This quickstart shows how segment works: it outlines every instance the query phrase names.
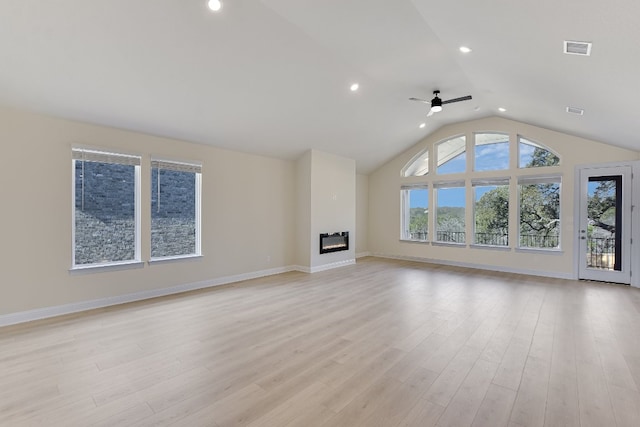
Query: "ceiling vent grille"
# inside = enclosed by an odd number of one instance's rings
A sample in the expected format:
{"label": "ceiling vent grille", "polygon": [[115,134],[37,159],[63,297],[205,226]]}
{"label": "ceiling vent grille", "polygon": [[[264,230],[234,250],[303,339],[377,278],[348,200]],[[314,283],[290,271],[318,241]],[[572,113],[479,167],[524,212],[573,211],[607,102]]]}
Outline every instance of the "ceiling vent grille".
{"label": "ceiling vent grille", "polygon": [[566,107],[566,112],[569,113],[579,115],[583,115],[584,113],[584,109],[579,108],[575,107]]}
{"label": "ceiling vent grille", "polygon": [[587,42],[573,41],[568,41],[564,40],[564,53],[567,54],[579,55],[586,56],[590,56],[591,53],[592,43]]}

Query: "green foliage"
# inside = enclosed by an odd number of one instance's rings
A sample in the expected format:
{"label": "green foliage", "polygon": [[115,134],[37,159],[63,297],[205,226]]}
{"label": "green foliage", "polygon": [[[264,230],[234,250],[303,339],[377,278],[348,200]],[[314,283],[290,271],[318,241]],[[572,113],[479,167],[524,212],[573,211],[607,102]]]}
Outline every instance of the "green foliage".
{"label": "green foliage", "polygon": [[428,229],[428,209],[424,207],[415,207],[410,209],[410,217],[409,232],[414,233],[419,232],[426,233]]}
{"label": "green foliage", "polygon": [[437,210],[437,231],[460,232],[465,232],[465,207],[439,207]]}
{"label": "green foliage", "polygon": [[533,235],[539,237],[543,237],[558,236],[559,232],[560,186],[555,184],[534,184],[522,185],[520,191],[520,231],[521,235]]}
{"label": "green foliage", "polygon": [[615,233],[616,201],[616,180],[607,180],[605,181],[600,181],[592,196],[590,196],[587,204],[588,216],[595,226],[611,233]]}
{"label": "green foliage", "polygon": [[536,147],[533,153],[532,158],[528,164],[524,167],[534,167],[549,166],[553,166],[558,164],[560,159],[554,154],[550,151],[542,148]]}
{"label": "green foliage", "polygon": [[476,202],[475,211],[475,215],[476,233],[485,233],[507,235],[508,231],[509,205],[509,186],[500,186],[483,194],[481,198]]}

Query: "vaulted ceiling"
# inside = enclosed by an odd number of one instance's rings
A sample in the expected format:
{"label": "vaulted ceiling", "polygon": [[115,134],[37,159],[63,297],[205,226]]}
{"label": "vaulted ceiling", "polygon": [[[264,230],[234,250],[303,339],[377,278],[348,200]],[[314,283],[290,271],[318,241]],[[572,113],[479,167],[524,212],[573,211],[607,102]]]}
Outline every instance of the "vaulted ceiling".
{"label": "vaulted ceiling", "polygon": [[[369,172],[445,124],[496,115],[640,151],[637,98],[639,94],[640,46],[637,19],[640,14],[640,2],[628,0],[609,2],[590,0],[541,0],[526,2],[507,0],[473,0],[453,1],[407,0],[224,0],[221,12],[212,13],[204,0],[58,0],[54,1],[2,0],[0,7],[0,104],[52,115],[181,139],[242,151],[293,159],[312,147],[355,159],[360,173]],[[446,105],[443,111],[427,118],[428,105],[409,101],[408,97],[431,98],[433,89],[440,89],[443,100],[471,94],[474,100]],[[566,55],[562,52],[564,39],[593,42],[591,56]],[[566,106],[584,108],[583,116],[566,113]],[[474,50],[466,55],[458,51],[462,44]],[[358,92],[348,90],[353,82],[360,83]]]}

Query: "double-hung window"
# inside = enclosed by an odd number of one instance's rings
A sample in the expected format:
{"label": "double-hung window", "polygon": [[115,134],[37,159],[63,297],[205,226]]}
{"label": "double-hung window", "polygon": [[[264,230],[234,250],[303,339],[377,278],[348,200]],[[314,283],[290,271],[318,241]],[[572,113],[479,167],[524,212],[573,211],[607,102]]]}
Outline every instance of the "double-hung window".
{"label": "double-hung window", "polygon": [[201,166],[198,164],[152,159],[151,164],[151,259],[159,259],[201,255],[200,232],[200,212]]}
{"label": "double-hung window", "polygon": [[73,201],[74,205],[73,228],[73,268],[126,263],[140,261],[140,157],[120,153],[74,148],[72,152],[73,172]]}

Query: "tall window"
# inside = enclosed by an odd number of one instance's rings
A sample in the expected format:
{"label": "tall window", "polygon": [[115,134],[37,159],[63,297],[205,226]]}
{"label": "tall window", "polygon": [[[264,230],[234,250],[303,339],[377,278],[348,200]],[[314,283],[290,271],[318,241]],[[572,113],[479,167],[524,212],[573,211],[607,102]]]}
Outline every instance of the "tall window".
{"label": "tall window", "polygon": [[403,186],[401,190],[402,209],[403,213],[402,220],[402,233],[401,238],[405,240],[428,241],[428,199],[429,195],[427,186]]}
{"label": "tall window", "polygon": [[73,266],[76,267],[135,261],[140,261],[139,234],[139,191],[140,157],[121,154],[81,149],[72,149],[73,165],[73,194],[74,204],[73,237]]}
{"label": "tall window", "polygon": [[519,219],[519,246],[523,248],[560,248],[560,199],[561,179],[558,175],[550,177],[522,177],[518,179],[520,212]]}
{"label": "tall window", "polygon": [[440,174],[463,173],[466,171],[466,140],[465,136],[459,136],[444,141],[436,145],[437,173]]}
{"label": "tall window", "polygon": [[504,170],[509,169],[509,135],[497,133],[480,133],[475,134],[474,165],[474,171]]}
{"label": "tall window", "polygon": [[558,165],[560,161],[559,157],[549,149],[538,143],[532,141],[521,136],[518,136],[519,168],[526,168],[550,166]]}
{"label": "tall window", "polygon": [[473,181],[474,197],[474,243],[481,245],[508,246],[509,202],[509,187],[507,179],[495,179],[491,180]]}
{"label": "tall window", "polygon": [[441,242],[462,243],[466,243],[465,228],[465,207],[466,205],[464,181],[460,182],[448,183],[441,183],[435,184],[436,192],[436,216],[435,220],[436,230],[436,241]]}
{"label": "tall window", "polygon": [[151,258],[175,257],[193,255],[200,255],[200,185],[201,165],[157,160],[152,160],[151,165]]}

